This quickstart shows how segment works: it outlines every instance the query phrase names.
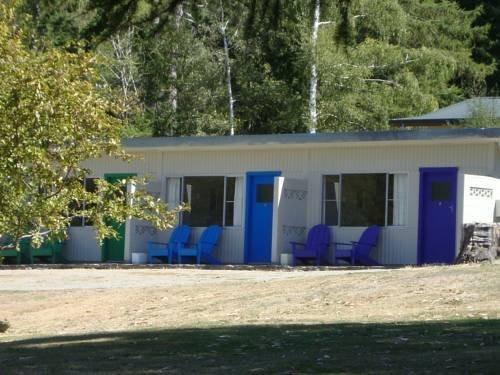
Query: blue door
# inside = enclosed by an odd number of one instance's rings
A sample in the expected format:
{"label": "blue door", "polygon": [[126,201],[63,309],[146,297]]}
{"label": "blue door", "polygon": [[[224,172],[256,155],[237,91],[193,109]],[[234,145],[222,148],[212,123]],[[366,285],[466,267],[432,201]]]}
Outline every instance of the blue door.
{"label": "blue door", "polygon": [[419,215],[418,264],[439,263],[453,263],[455,256],[456,222],[457,168],[420,168],[420,192]]}
{"label": "blue door", "polygon": [[272,230],[273,204],[274,192],[274,177],[281,174],[278,172],[247,172],[246,197],[245,248],[245,263],[271,263]]}

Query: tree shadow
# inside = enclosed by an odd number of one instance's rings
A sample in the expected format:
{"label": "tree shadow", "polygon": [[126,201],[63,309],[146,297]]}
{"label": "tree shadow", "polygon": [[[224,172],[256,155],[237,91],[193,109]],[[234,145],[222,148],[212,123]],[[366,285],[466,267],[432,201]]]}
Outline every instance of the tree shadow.
{"label": "tree shadow", "polygon": [[498,355],[500,351],[500,320],[453,320],[451,321],[374,324],[346,323],[315,325],[255,325],[200,328],[158,329],[64,336],[45,337],[0,343],[0,374],[100,373],[147,374],[165,373],[170,374],[280,374],[375,373],[379,374],[406,373],[495,373],[498,369]]}

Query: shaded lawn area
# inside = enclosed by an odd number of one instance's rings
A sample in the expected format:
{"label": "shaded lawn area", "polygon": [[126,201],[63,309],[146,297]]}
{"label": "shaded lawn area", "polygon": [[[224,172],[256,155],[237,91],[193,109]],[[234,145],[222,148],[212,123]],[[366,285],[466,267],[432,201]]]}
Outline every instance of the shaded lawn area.
{"label": "shaded lawn area", "polygon": [[0,374],[98,373],[143,374],[165,373],[170,374],[283,374],[374,373],[381,374],[414,373],[498,373],[500,348],[500,320],[475,320],[371,324],[345,323],[317,325],[241,326],[189,329],[173,329],[115,332],[109,333],[39,338],[0,343]]}

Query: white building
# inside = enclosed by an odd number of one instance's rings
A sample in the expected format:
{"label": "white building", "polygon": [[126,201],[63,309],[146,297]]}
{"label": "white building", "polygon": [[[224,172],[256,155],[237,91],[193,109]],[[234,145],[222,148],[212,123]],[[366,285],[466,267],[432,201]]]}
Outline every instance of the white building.
{"label": "white building", "polygon": [[[320,134],[253,135],[213,137],[139,138],[124,141],[125,150],[139,157],[130,163],[112,159],[99,159],[86,163],[93,173],[92,178],[113,178],[133,174],[153,177],[148,190],[173,205],[189,200],[193,210],[179,219],[193,227],[193,242],[207,224],[223,225],[222,239],[215,254],[223,263],[279,263],[281,254],[290,252],[289,241],[304,240],[308,229],[315,224],[324,223],[331,227],[333,241],[346,242],[357,239],[364,228],[373,223],[384,227],[373,257],[383,264],[406,264],[451,262],[458,253],[463,222],[494,222],[495,201],[500,198],[500,129],[435,129],[429,130]],[[92,227],[83,222],[71,227],[64,255],[70,261],[131,260],[131,252],[145,252],[148,239],[166,243],[170,234],[157,232],[149,223],[132,219],[125,223],[123,241],[108,240],[102,250],[96,241]]]}

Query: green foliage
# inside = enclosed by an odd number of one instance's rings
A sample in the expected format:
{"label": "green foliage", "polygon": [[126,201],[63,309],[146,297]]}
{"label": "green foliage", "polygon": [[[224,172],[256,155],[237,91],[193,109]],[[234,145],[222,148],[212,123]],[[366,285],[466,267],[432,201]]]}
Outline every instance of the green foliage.
{"label": "green foliage", "polygon": [[482,105],[479,103],[472,108],[470,118],[463,120],[460,126],[464,127],[485,128],[500,127],[500,118],[498,118],[493,108]]}
{"label": "green foliage", "polygon": [[[24,0],[26,9],[31,9],[33,32],[45,41],[43,45],[66,45],[70,39],[85,38],[91,48],[106,58],[99,71],[111,88],[111,98],[127,109],[123,119],[127,122],[123,136],[220,135],[229,133],[228,95],[221,26],[225,27],[229,50],[236,129],[237,133],[305,132],[310,122],[308,108],[312,63],[316,64],[319,75],[317,95],[318,131],[374,130],[387,128],[388,119],[424,113],[460,100],[494,91],[495,84],[494,62],[498,53],[498,7],[494,0],[321,0],[319,34],[316,48],[312,49],[311,36],[315,0],[266,1],[248,0],[197,1],[193,0],[100,0],[42,1]],[[113,47],[113,40],[131,31],[131,50],[127,58],[118,55]],[[124,80],[115,76],[114,69],[126,67],[135,81],[133,93],[124,89]],[[468,10],[461,9],[457,3],[463,4]]]}
{"label": "green foliage", "polygon": [[[99,239],[116,234],[106,223],[107,219],[121,222],[131,216],[151,221],[160,228],[165,228],[175,221],[175,212],[166,210],[165,205],[145,193],[144,189],[140,189],[133,195],[121,192],[123,184],[145,184],[142,180],[131,180],[118,184],[111,184],[104,181],[99,182],[97,192],[87,193],[80,182],[88,172],[82,165],[85,160],[104,156],[130,159],[120,148],[121,123],[118,115],[121,109],[109,99],[98,75],[98,61],[94,55],[80,50],[69,52],[48,47],[45,51],[29,49],[24,45],[25,35],[19,27],[13,9],[0,4],[0,192],[0,234],[9,235],[16,247],[22,237],[31,237],[35,246],[40,245],[44,234],[54,239],[62,239],[72,217],[83,215],[90,217],[96,227]],[[89,202],[86,212],[77,211],[77,202]]]}
{"label": "green foliage", "polygon": [[142,34],[137,42],[138,51],[141,61],[148,61],[140,67],[143,77],[141,85],[145,109],[144,119],[150,123],[155,135],[223,134],[227,132],[228,126],[227,118],[223,112],[225,90],[223,66],[218,55],[205,44],[203,39],[196,37],[196,30],[182,23],[178,29],[175,24],[164,30],[161,38],[152,38],[149,32]]}
{"label": "green foliage", "polygon": [[460,5],[466,9],[470,10],[477,9],[479,14],[473,24],[488,31],[475,37],[473,47],[473,56],[476,61],[487,64],[496,64],[495,69],[486,79],[489,95],[500,95],[500,68],[499,64],[500,58],[500,2],[497,0],[456,0]]}
{"label": "green foliage", "polygon": [[84,27],[94,15],[86,11],[88,0],[24,0],[18,10],[21,15],[29,14],[30,18],[27,23],[31,29],[31,44],[41,48],[56,46],[59,47],[65,47],[78,40]]}
{"label": "green foliage", "polygon": [[[0,320],[0,333],[5,333],[10,327],[10,323],[6,320]],[[1,265],[1,261],[0,263]]]}
{"label": "green foliage", "polygon": [[477,13],[464,11],[451,1],[440,2],[413,0],[398,1],[394,0],[360,0],[352,11],[358,15],[355,22],[356,44],[342,48],[331,47],[333,28],[320,29],[317,57],[321,84],[319,94],[319,129],[323,131],[368,130],[386,129],[390,118],[421,114],[460,100],[465,97],[481,94],[484,89],[484,79],[492,68],[473,62],[470,52],[473,38],[485,31],[470,26]]}

